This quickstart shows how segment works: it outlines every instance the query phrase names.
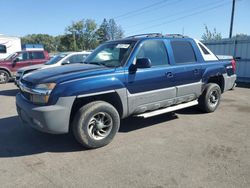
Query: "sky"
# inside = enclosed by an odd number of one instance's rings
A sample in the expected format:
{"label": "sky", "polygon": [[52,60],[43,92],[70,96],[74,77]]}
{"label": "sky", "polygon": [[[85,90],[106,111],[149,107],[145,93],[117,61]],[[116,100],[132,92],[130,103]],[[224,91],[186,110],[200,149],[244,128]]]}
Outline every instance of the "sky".
{"label": "sky", "polygon": [[[0,19],[0,33],[5,35],[18,36],[23,36],[29,34],[36,34],[40,33],[54,35],[64,34],[66,26],[70,25],[74,21],[91,18],[95,20],[97,24],[101,24],[102,20],[105,18],[109,19],[114,18],[117,24],[121,26],[125,33],[125,36],[138,34],[155,32],[164,34],[169,33],[179,33],[200,39],[205,30],[203,25],[207,25],[210,30],[214,28],[221,33],[223,38],[228,37],[229,33],[230,21],[232,5],[232,0],[143,0],[128,0],[124,1],[114,0],[104,0],[106,1],[96,0],[87,1],[81,0],[1,0],[0,7],[1,14]],[[240,33],[250,34],[250,0],[236,0],[233,34]]]}

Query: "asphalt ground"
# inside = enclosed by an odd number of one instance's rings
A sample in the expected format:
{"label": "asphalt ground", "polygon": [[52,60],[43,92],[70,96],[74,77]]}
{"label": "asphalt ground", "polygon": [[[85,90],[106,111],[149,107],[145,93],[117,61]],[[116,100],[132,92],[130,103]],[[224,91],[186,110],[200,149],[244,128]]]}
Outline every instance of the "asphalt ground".
{"label": "asphalt ground", "polygon": [[39,132],[21,124],[18,118],[15,107],[15,96],[18,91],[12,82],[0,86],[0,187],[110,187],[150,187],[154,188],[169,187],[200,187],[222,187],[229,188],[250,187],[250,89],[237,87],[234,91],[229,91],[223,94],[220,106],[214,113],[206,114],[202,113],[194,107],[167,114],[161,115],[146,119],[134,117],[123,120],[119,131],[112,143],[105,147],[93,150],[87,150],[81,147],[71,135],[52,135]]}

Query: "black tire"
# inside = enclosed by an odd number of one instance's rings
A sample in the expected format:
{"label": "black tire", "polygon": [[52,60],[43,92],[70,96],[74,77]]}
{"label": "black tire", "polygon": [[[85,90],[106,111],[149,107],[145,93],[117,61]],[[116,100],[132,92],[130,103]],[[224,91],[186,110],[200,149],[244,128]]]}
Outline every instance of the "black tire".
{"label": "black tire", "polygon": [[[97,148],[102,147],[110,143],[113,139],[119,129],[120,125],[120,119],[119,114],[115,108],[110,104],[106,102],[102,101],[96,101],[87,104],[80,108],[78,112],[76,114],[73,121],[72,127],[73,133],[77,141],[85,147],[88,148]],[[110,121],[112,126],[107,127],[100,129],[99,124],[103,127],[106,121],[109,125],[109,121]],[[104,134],[105,129],[107,134],[105,137],[99,136]],[[98,121],[97,122],[98,117],[101,117]],[[99,123],[98,122],[104,122],[102,123],[97,124]],[[102,129],[102,134],[100,133],[101,131]],[[99,140],[96,139],[99,138]]]}
{"label": "black tire", "polygon": [[216,110],[220,103],[221,95],[221,90],[218,84],[214,83],[211,83],[207,84],[205,89],[199,99],[199,107],[202,111],[207,113],[214,112]]}
{"label": "black tire", "polygon": [[8,82],[10,78],[10,76],[9,76],[8,72],[7,72],[4,70],[0,70],[0,84],[4,84]]}

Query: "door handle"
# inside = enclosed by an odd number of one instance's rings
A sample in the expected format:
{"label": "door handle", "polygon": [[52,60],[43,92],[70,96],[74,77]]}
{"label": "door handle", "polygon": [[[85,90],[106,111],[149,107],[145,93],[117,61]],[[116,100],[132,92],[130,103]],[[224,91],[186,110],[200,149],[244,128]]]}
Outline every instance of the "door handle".
{"label": "door handle", "polygon": [[165,73],[167,77],[168,78],[173,78],[173,73],[171,72],[167,72]]}
{"label": "door handle", "polygon": [[199,74],[199,69],[194,69],[194,74]]}

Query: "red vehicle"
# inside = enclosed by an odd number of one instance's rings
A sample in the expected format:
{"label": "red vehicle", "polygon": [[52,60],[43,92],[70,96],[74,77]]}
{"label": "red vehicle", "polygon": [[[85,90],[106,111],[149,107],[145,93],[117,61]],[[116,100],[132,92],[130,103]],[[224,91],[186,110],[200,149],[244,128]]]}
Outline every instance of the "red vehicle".
{"label": "red vehicle", "polygon": [[35,50],[33,51],[22,51],[16,52],[8,56],[7,58],[0,60],[0,84],[5,83],[7,83],[11,78],[15,78],[16,73],[18,69],[31,65],[42,64],[49,60],[49,55],[47,51],[39,50]]}

